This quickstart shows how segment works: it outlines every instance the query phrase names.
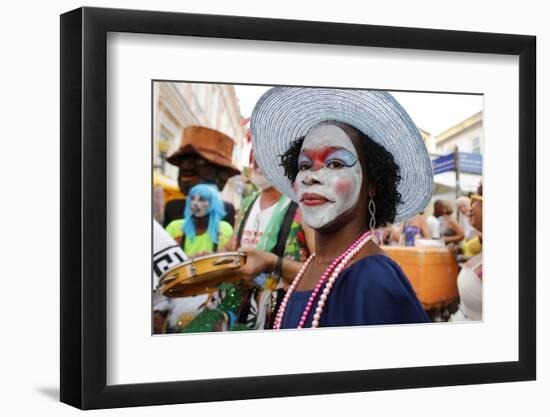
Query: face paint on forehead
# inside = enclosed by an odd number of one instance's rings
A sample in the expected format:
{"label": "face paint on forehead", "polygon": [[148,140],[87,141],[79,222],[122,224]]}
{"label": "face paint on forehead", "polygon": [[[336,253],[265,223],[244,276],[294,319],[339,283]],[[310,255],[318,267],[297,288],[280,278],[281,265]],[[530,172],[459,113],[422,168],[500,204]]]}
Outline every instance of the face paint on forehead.
{"label": "face paint on forehead", "polygon": [[334,125],[322,125],[314,128],[307,134],[302,145],[302,151],[309,150],[313,150],[317,149],[335,147],[343,149],[349,152],[357,158],[358,155],[354,145],[347,133],[339,127]]}

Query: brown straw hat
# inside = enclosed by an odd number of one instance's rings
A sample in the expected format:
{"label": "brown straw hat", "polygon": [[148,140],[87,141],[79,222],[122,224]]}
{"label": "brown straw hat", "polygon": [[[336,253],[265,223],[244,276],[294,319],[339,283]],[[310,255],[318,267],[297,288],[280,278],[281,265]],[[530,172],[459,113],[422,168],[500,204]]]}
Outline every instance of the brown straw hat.
{"label": "brown straw hat", "polygon": [[230,137],[216,130],[200,126],[191,126],[184,128],[179,149],[167,158],[168,162],[174,165],[179,166],[183,157],[190,154],[197,154],[212,163],[226,168],[234,175],[240,174],[240,170],[232,164],[232,158],[234,142]]}

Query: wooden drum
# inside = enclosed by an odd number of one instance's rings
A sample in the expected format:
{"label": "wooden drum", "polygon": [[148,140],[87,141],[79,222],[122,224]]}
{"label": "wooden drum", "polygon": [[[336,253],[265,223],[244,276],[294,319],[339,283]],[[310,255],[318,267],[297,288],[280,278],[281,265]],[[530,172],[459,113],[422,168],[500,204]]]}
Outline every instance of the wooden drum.
{"label": "wooden drum", "polygon": [[413,287],[420,301],[426,310],[444,307],[456,301],[458,297],[457,281],[458,273],[458,265],[454,257],[446,248],[424,247],[408,247],[384,246],[383,249],[402,269]]}

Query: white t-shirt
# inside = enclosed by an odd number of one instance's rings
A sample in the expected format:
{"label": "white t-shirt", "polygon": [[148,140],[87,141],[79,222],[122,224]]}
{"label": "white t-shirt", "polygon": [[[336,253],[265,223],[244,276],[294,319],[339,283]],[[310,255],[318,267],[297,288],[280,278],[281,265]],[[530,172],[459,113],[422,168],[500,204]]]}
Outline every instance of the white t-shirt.
{"label": "white t-shirt", "polygon": [[[239,247],[250,247],[257,248],[263,250],[263,247],[258,248],[258,245],[272,218],[280,201],[277,201],[269,207],[262,210],[260,208],[260,195],[254,202],[244,225]],[[259,300],[252,297],[250,301],[256,312],[249,316],[249,320],[253,322],[254,329],[264,329],[266,317],[266,312],[271,304],[271,291],[263,291],[260,295]],[[255,282],[261,287],[265,287],[266,273],[262,273],[255,278]],[[287,198],[281,206],[279,206],[281,210],[287,208],[290,202]],[[268,235],[263,242],[267,242]],[[282,279],[279,285],[282,285]]]}
{"label": "white t-shirt", "polygon": [[261,211],[260,207],[260,201],[261,197],[258,197],[253,204],[253,206],[250,211],[242,232],[241,240],[238,246],[245,247],[251,247],[256,248],[274,213],[274,211],[277,205],[277,202]]}
{"label": "white t-shirt", "polygon": [[482,282],[482,255],[479,254],[472,258],[462,267],[457,280],[457,284],[460,298],[460,309],[458,314],[453,319],[453,321],[464,320],[482,320],[483,283]]}

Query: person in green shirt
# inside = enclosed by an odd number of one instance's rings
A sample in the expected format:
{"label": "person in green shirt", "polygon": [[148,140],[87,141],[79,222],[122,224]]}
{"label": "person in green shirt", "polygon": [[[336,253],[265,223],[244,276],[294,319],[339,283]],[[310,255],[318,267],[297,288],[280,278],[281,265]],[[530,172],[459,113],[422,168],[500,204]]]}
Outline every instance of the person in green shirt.
{"label": "person in green shirt", "polygon": [[[166,231],[179,245],[188,257],[197,257],[221,251],[231,238],[234,229],[228,222],[221,220],[226,214],[217,186],[213,184],[199,184],[191,187],[185,203],[183,218],[171,221],[166,227]],[[212,314],[211,309],[216,310],[221,296],[219,290],[207,296],[203,294],[192,297],[183,297],[164,300],[171,308],[168,314],[176,314],[175,318],[167,315],[166,320],[173,324],[167,328],[168,332],[173,333],[182,331],[199,315],[203,312],[207,315]]]}
{"label": "person in green shirt", "polygon": [[188,256],[194,257],[217,252],[225,246],[231,237],[233,230],[232,226],[227,222],[221,220],[225,215],[225,209],[218,190],[216,186],[212,184],[200,184],[191,188],[185,204],[184,215],[182,219],[174,220],[167,225],[166,230],[177,242]]}

